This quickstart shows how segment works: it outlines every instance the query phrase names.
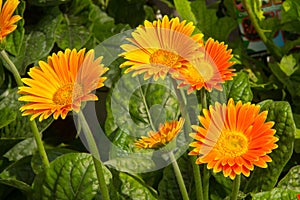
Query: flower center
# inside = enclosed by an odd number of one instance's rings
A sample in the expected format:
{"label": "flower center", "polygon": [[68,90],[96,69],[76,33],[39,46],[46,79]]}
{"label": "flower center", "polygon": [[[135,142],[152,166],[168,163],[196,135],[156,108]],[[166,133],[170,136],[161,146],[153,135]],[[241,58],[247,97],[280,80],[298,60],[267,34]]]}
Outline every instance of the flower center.
{"label": "flower center", "polygon": [[247,152],[248,148],[248,140],[246,136],[243,133],[239,132],[232,132],[230,131],[226,132],[226,131],[222,133],[216,145],[216,147],[224,156],[237,157],[242,155]]}
{"label": "flower center", "polygon": [[53,102],[58,105],[65,105],[72,104],[72,101],[77,99],[81,96],[83,95],[83,90],[82,86],[77,83],[69,83],[61,87],[54,93],[53,98]]}
{"label": "flower center", "polygon": [[178,62],[179,56],[171,52],[163,50],[156,50],[150,57],[149,62],[152,64],[157,64],[166,66],[171,68],[172,67]]}

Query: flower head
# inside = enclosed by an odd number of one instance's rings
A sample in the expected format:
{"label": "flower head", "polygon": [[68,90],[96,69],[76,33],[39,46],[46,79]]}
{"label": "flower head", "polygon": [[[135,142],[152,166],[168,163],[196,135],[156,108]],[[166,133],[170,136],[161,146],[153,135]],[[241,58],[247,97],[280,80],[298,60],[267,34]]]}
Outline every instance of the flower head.
{"label": "flower head", "polygon": [[234,69],[228,69],[235,63],[228,60],[232,59],[231,50],[227,50],[227,45],[224,45],[224,42],[220,43],[217,41],[215,41],[211,38],[209,38],[202,49],[202,51],[199,51],[201,55],[197,56],[191,63],[177,70],[180,75],[179,79],[184,81],[178,86],[180,87],[188,85],[189,86],[188,93],[192,92],[192,91],[201,89],[203,87],[209,91],[211,91],[213,87],[219,90],[222,90],[221,84],[227,80],[231,80],[235,74],[233,73]]}
{"label": "flower head", "polygon": [[126,39],[132,44],[125,44],[120,47],[126,51],[121,54],[127,60],[120,66],[121,68],[131,66],[124,72],[126,73],[134,70],[133,76],[140,74],[145,73],[144,78],[147,79],[153,76],[154,80],[160,78],[164,79],[168,72],[172,73],[175,69],[180,68],[183,64],[187,63],[190,59],[194,59],[195,52],[202,44],[202,40],[203,34],[192,34],[195,28],[192,24],[185,21],[180,22],[178,18],[172,18],[171,20],[166,16],[161,20],[157,20],[152,23],[146,20],[143,26],[139,26],[136,30],[132,32],[132,38]]}
{"label": "flower head", "polygon": [[103,86],[103,83],[106,78],[101,76],[109,69],[104,67],[101,63],[103,57],[100,57],[94,60],[94,51],[91,50],[85,54],[85,49],[83,49],[78,52],[75,50],[66,49],[65,52],[60,51],[56,54],[54,53],[48,57],[48,62],[40,61],[38,68],[37,66],[30,69],[28,73],[31,78],[23,78],[22,81],[28,86],[23,86],[19,87],[19,93],[24,95],[19,98],[19,101],[29,102],[19,109],[23,112],[22,116],[31,115],[31,120],[39,116],[39,121],[48,118],[52,113],[55,120],[60,116],[64,119],[70,110],[77,112],[80,110],[81,102],[86,101],[97,100],[97,97],[92,91]]}
{"label": "flower head", "polygon": [[3,2],[4,1],[0,0],[0,41],[1,41],[9,34],[14,31],[17,27],[18,26],[14,24],[17,22],[22,18],[21,16],[17,15],[12,16],[18,5],[19,4],[19,0],[7,0],[2,7]]}
{"label": "flower head", "polygon": [[209,110],[203,109],[204,116],[199,116],[199,120],[202,125],[202,127],[195,125],[191,127],[196,131],[190,135],[197,141],[191,143],[190,146],[195,147],[188,155],[198,155],[196,163],[198,164],[207,163],[207,168],[217,172],[223,171],[224,176],[234,179],[237,174],[243,174],[246,176],[250,176],[250,170],[253,170],[254,165],[264,168],[267,168],[267,162],[271,162],[272,160],[267,154],[278,146],[274,143],[279,140],[274,135],[276,130],[272,129],[274,122],[265,122],[268,112],[264,111],[259,113],[260,107],[256,105],[248,103],[244,104],[240,101],[235,105],[233,99],[230,99],[227,105],[216,103],[215,106],[210,106]]}
{"label": "flower head", "polygon": [[149,137],[142,136],[141,139],[137,140],[135,143],[136,147],[143,148],[156,149],[164,146],[173,140],[177,135],[180,131],[184,123],[184,119],[180,117],[179,121],[175,120],[170,122],[166,122],[163,126],[163,124],[160,124],[159,130],[157,132],[151,131],[148,133]]}

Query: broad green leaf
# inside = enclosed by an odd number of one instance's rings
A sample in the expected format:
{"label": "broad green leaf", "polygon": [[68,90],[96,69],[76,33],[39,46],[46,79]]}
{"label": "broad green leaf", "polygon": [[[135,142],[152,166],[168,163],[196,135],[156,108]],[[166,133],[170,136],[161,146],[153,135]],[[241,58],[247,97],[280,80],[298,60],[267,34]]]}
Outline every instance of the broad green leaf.
{"label": "broad green leaf", "polygon": [[[5,81],[5,76],[4,67],[1,62],[0,67],[0,89],[1,87]],[[1,89],[0,91],[1,93]]]}
{"label": "broad green leaf", "polygon": [[[10,34],[6,37],[6,41],[5,50],[11,54],[15,56],[18,56],[20,53],[21,46],[23,42],[25,30],[23,26],[24,26],[24,19],[21,19],[17,24],[17,29],[15,30]],[[15,12],[15,14],[20,15],[22,18],[25,8],[25,1],[20,1],[20,3],[17,8]]]}
{"label": "broad green leaf", "polygon": [[16,119],[17,112],[11,108],[7,107],[4,107],[0,109],[0,129],[6,126],[10,123]]}
{"label": "broad green leaf", "polygon": [[189,22],[194,22],[192,23],[197,24],[196,18],[195,17],[192,11],[191,10],[191,2],[190,2],[187,0],[174,0],[174,3],[175,7],[179,14],[182,18],[183,19],[188,21]]}
{"label": "broad green leaf", "polygon": [[[179,200],[183,198],[182,197],[180,191],[174,171],[174,170],[171,164],[169,166],[165,168],[163,173],[163,177],[160,182],[158,187],[159,197],[158,199],[165,200],[171,200],[175,199]],[[192,167],[191,162],[188,156],[181,156],[177,161],[184,180],[190,199],[196,199],[195,196],[195,192],[193,176],[193,171]]]}
{"label": "broad green leaf", "polygon": [[7,158],[11,161],[15,161],[19,160],[24,157],[28,156],[33,155],[33,154],[36,150],[37,146],[36,147],[36,143],[33,137],[32,138],[28,138],[20,142],[13,147],[3,155],[3,156]]}
{"label": "broad green leaf", "polygon": [[57,6],[61,4],[67,3],[71,0],[28,0],[28,3],[36,6]]}
{"label": "broad green leaf", "polygon": [[254,194],[251,195],[253,200],[288,200],[296,200],[299,193],[295,191],[291,190],[288,190],[280,188],[275,188],[270,191],[262,192]]}
{"label": "broad green leaf", "polygon": [[121,0],[123,1],[115,0],[110,0],[107,9],[108,14],[116,20],[114,21],[118,24],[119,23],[128,24],[132,27],[135,27],[143,23],[146,14],[144,8],[144,6],[146,2],[146,0]]}
{"label": "broad green leaf", "polygon": [[232,180],[227,177],[223,177],[225,176],[221,173],[211,173],[213,178],[210,178],[210,183],[211,187],[209,188],[210,192],[210,198],[215,200],[218,199],[224,199],[225,197],[230,195],[232,191]]}
{"label": "broad green leaf", "polygon": [[287,0],[283,2],[282,7],[282,12],[281,17],[282,15],[281,24],[283,25],[281,29],[289,31],[294,32],[300,32],[300,11],[299,13],[300,7],[300,2],[298,1],[291,0]]}
{"label": "broad green leaf", "polygon": [[91,0],[74,0],[70,6],[66,13],[63,14],[63,20],[59,23],[57,28],[55,32],[55,40],[58,46],[62,49],[70,48],[71,49],[75,48],[78,49],[82,48],[87,42],[90,39],[91,35],[92,23],[89,19],[89,13],[91,12],[91,8],[92,4]]}
{"label": "broad green leaf", "polygon": [[289,170],[289,171],[287,175],[282,179],[280,181],[277,186],[279,188],[284,188],[282,189],[297,191],[299,194],[300,192],[300,177],[299,179],[300,171],[300,165],[298,165],[293,167]]}
{"label": "broad green leaf", "polygon": [[[26,71],[26,67],[30,64],[32,64],[44,58],[49,54],[53,47],[54,43],[54,33],[58,23],[61,21],[62,17],[60,10],[56,7],[52,7],[43,9],[43,14],[35,25],[31,25],[31,26],[27,28],[27,32],[24,37],[20,51],[19,55],[15,57],[10,57],[16,66],[20,74],[24,75]],[[5,61],[3,63],[7,65]]]}
{"label": "broad green leaf", "polygon": [[[94,22],[94,27],[93,25],[92,31],[94,35],[97,39],[100,43],[101,42],[110,37],[126,30],[127,30],[131,29],[129,25],[121,24],[116,25],[114,20],[113,18],[108,16],[105,12],[101,10],[98,6],[92,5],[92,7],[91,11],[89,15],[89,19]],[[120,44],[117,45],[121,45],[121,42]]]}
{"label": "broad green leaf", "polygon": [[[45,169],[44,171],[37,175],[34,181],[33,186],[33,193],[34,191],[33,199],[40,200],[58,199],[81,200],[81,199],[88,200],[92,200],[95,196],[99,188],[97,177],[92,158],[91,154],[81,153],[70,153],[58,157],[54,161],[50,163],[50,167]],[[106,184],[109,184],[112,177],[111,173],[105,166],[103,170]]]}
{"label": "broad green leaf", "polygon": [[135,178],[135,177],[131,175],[126,173],[120,172],[119,175],[119,181],[121,182],[118,189],[119,192],[122,197],[127,197],[128,199],[135,200],[157,200],[155,192],[154,194],[154,189],[149,187],[143,180]]}
{"label": "broad green leaf", "polygon": [[[20,95],[16,93],[18,92],[16,87],[15,89],[9,90],[7,96],[1,101],[0,102],[0,109],[2,109],[6,107],[10,109],[15,110],[17,114],[15,119],[6,126],[0,129],[0,140],[2,140],[11,139],[20,141],[20,140],[32,137],[32,133],[28,117],[24,117],[22,116],[20,111],[18,111],[19,109],[23,104],[24,103],[19,102],[18,99]],[[50,116],[49,119],[37,123],[38,128],[41,132],[51,124],[53,120]]]}
{"label": "broad green leaf", "polygon": [[228,98],[234,98],[232,99],[236,102],[240,100],[245,103],[246,102],[251,102],[253,97],[253,95],[252,91],[250,87],[250,83],[248,75],[246,72],[241,71],[240,73],[239,71],[235,77],[233,77],[233,80],[228,81],[227,80],[223,86],[223,91],[219,91],[215,89],[210,93],[210,99],[212,106],[216,102],[223,103],[227,103]]}
{"label": "broad green leaf", "polygon": [[279,64],[279,66],[284,73],[288,76],[290,76],[300,67],[297,64],[297,62],[295,58],[294,58],[292,54],[291,55],[285,56],[282,58]]}
{"label": "broad green leaf", "polygon": [[203,33],[206,38],[211,37],[212,37],[217,40],[223,41],[227,41],[229,35],[237,26],[237,21],[232,18],[227,16],[219,18],[217,16],[217,9],[209,8],[207,8],[206,3],[206,1],[200,0],[196,0],[191,3],[192,12],[193,12],[197,22],[196,27]]}
{"label": "broad green leaf", "polygon": [[272,162],[268,163],[268,168],[263,168],[255,167],[254,170],[250,176],[250,178],[245,187],[244,192],[254,192],[271,190],[275,185],[284,167],[290,158],[293,152],[294,137],[295,131],[295,125],[292,113],[291,108],[288,102],[280,101],[276,102],[271,100],[267,100],[260,103],[261,107],[261,111],[268,110],[268,115],[266,121],[274,121],[275,123],[274,128],[276,132],[275,136],[279,138],[279,141],[277,142],[278,148],[272,151],[273,152],[268,155],[272,158]]}
{"label": "broad green leaf", "polygon": [[[61,148],[55,147],[57,148],[50,149],[46,149],[46,151],[49,162],[51,162],[57,158],[58,157],[68,153],[73,153],[76,151],[69,149]],[[32,157],[31,164],[33,170],[35,174],[38,174],[42,172],[44,168],[43,163],[41,159],[40,155],[38,151],[35,151]]]}
{"label": "broad green leaf", "polygon": [[34,174],[30,165],[31,159],[31,157],[24,157],[6,168],[0,175],[0,183],[8,185],[19,189],[25,192],[31,192],[31,186],[30,186],[32,183],[34,178]]}

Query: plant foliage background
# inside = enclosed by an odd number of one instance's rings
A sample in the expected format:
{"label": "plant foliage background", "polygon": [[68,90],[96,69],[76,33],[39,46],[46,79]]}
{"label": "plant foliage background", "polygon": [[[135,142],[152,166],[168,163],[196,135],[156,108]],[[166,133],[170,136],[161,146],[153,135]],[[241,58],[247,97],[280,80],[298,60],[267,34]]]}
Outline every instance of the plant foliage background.
{"label": "plant foliage background", "polygon": [[[18,22],[18,29],[6,38],[6,49],[22,76],[26,77],[27,68],[36,65],[38,60],[44,60],[53,52],[67,48],[94,48],[104,40],[116,34],[136,27],[146,19],[150,21],[154,20],[159,10],[164,14],[171,16],[178,14],[185,20],[194,22],[198,30],[204,33],[207,38],[212,37],[229,45],[235,55],[237,76],[223,86],[227,97],[246,102],[250,101],[261,104],[261,110],[269,110],[268,120],[275,121],[276,136],[280,139],[277,143],[279,147],[270,154],[273,160],[266,169],[255,168],[248,179],[243,177],[240,197],[248,199],[295,199],[300,192],[300,69],[299,64],[300,2],[291,0],[286,0],[282,5],[281,19],[273,18],[259,20],[259,25],[265,32],[268,40],[272,40],[274,33],[279,30],[284,31],[285,45],[281,47],[276,47],[276,52],[270,49],[264,53],[254,56],[249,53],[244,45],[238,32],[237,10],[232,0],[219,1],[208,4],[203,0],[188,1],[184,0],[163,0],[159,1],[135,0],[27,0],[18,5],[17,13],[24,18]],[[65,120],[46,120],[38,124],[39,130],[43,131],[43,140],[46,145],[46,150],[51,161],[50,168],[43,170],[27,118],[21,116],[19,110],[21,103],[17,101],[18,96],[13,76],[3,65],[7,64],[3,61],[0,66],[0,200],[35,199],[102,199],[96,183],[96,177],[91,155],[87,153],[79,138],[76,137],[76,129],[71,115]],[[149,199],[180,199],[181,195],[171,166],[150,173],[136,174],[121,172],[109,167],[105,169],[106,182],[110,190],[111,199],[134,199],[138,200]],[[97,106],[99,120],[106,133],[115,144],[129,151],[135,151],[131,145],[133,141],[115,123],[110,109],[112,89],[122,73],[118,66],[123,60],[119,58],[110,64],[105,87],[96,92],[100,99]],[[159,100],[165,97],[170,119],[178,114],[178,102],[162,87],[155,85],[148,85],[135,95],[130,102],[131,115],[140,123],[148,124],[147,116],[137,113],[145,107],[160,104]],[[231,180],[225,178],[220,174],[213,174],[210,178],[210,199],[217,200],[226,198],[231,192]],[[191,199],[195,199],[193,176],[190,162],[185,154],[178,160]],[[147,161],[135,161],[139,164],[147,165]],[[137,163],[124,163],[134,168]],[[220,94],[214,90],[211,98]],[[145,102],[137,101],[141,97],[146,98]],[[118,151],[110,153],[118,156]]]}

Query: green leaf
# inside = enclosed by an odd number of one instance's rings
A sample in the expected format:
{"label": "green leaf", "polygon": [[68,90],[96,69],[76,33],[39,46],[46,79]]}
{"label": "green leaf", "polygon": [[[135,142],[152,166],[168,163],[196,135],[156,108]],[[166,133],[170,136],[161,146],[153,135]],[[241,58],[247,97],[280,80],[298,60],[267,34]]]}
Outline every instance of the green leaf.
{"label": "green leaf", "polygon": [[265,18],[264,13],[262,9],[262,2],[260,1],[253,1],[245,0],[249,2],[248,4],[252,6],[252,8],[256,17],[261,21]]}
{"label": "green leaf", "polygon": [[83,47],[91,37],[92,22],[89,19],[89,14],[92,10],[91,8],[92,4],[91,0],[74,0],[70,6],[68,10],[63,16],[63,20],[59,24],[55,32],[55,40],[60,48],[63,49],[69,48],[72,49],[74,48],[79,49]]}
{"label": "green leaf", "polygon": [[232,18],[227,16],[219,18],[217,16],[217,9],[209,8],[207,8],[206,3],[206,1],[200,0],[196,0],[191,3],[191,5],[192,11],[197,21],[196,27],[203,33],[206,38],[211,37],[218,40],[223,41],[227,41],[229,35],[237,26],[238,25],[235,19]]}
{"label": "green leaf", "polygon": [[8,185],[19,189],[28,193],[31,192],[31,183],[33,182],[34,174],[30,165],[31,157],[24,157],[11,165],[4,170],[0,175],[0,183]]}
{"label": "green leaf", "polygon": [[250,192],[254,192],[271,190],[275,185],[284,167],[290,158],[293,152],[294,137],[295,131],[295,125],[292,113],[291,108],[288,102],[280,101],[276,102],[271,100],[267,100],[260,103],[261,107],[261,111],[268,110],[268,115],[266,121],[274,121],[275,123],[274,128],[276,132],[275,136],[279,138],[279,141],[277,142],[278,148],[274,150],[268,155],[272,158],[272,162],[268,163],[268,167],[264,169],[256,167],[252,173],[249,180],[246,185],[244,191],[245,193]]}
{"label": "green leaf", "polygon": [[295,58],[294,58],[292,54],[291,55],[285,56],[282,58],[279,64],[279,66],[284,73],[288,76],[290,76],[300,67],[297,64],[297,62]]}
{"label": "green leaf", "polygon": [[282,7],[282,12],[281,17],[282,15],[281,24],[283,25],[281,29],[289,31],[294,32],[300,32],[300,11],[299,13],[300,7],[300,2],[298,1],[291,0],[287,0],[283,2]]}
{"label": "green leaf", "polygon": [[[6,126],[0,129],[0,139],[3,140],[10,139],[17,140],[18,142],[23,139],[29,138],[33,136],[32,133],[28,117],[24,117],[22,116],[20,111],[16,111],[24,104],[20,102],[19,103],[18,99],[20,96],[17,92],[17,88],[10,90],[7,91],[7,96],[1,101],[0,102],[0,110],[6,107],[12,110],[15,110],[17,114],[15,119]],[[37,124],[38,128],[41,132],[46,128],[52,123],[53,120],[50,116],[50,118],[41,122],[37,122]]]}
{"label": "green leaf", "polygon": [[[13,61],[21,75],[24,75],[26,71],[26,67],[30,64],[32,64],[48,56],[54,45],[54,33],[58,23],[61,21],[62,17],[60,10],[56,6],[51,8],[47,8],[43,9],[43,13],[36,24],[31,26],[27,28],[28,33],[24,37],[19,56],[13,57],[11,55],[10,59]],[[7,65],[5,61],[3,63]]]}
{"label": "green leaf", "polygon": [[[97,177],[92,158],[91,154],[81,153],[70,153],[61,156],[57,158],[52,162],[50,163],[50,167],[45,169],[42,173],[38,174],[35,179],[33,185],[33,190],[34,194],[33,199],[41,200],[58,199],[80,200],[83,199],[88,200],[92,200],[95,196],[99,188]],[[105,166],[103,170],[106,184],[109,184],[110,180],[112,176],[109,170]]]}
{"label": "green leaf", "polygon": [[188,21],[189,22],[193,22],[194,24],[198,24],[197,23],[196,19],[191,9],[191,2],[190,2],[187,0],[174,0],[174,3],[175,7],[179,14],[182,18],[183,19]]}
{"label": "green leaf", "polygon": [[115,21],[118,25],[118,23],[129,24],[131,27],[135,27],[143,23],[146,14],[144,8],[144,6],[146,2],[146,0],[121,0],[123,1],[115,0],[110,0],[107,9],[108,14],[115,19]]}
{"label": "green leaf", "polygon": [[10,123],[16,119],[17,112],[14,110],[8,107],[4,107],[0,109],[0,129],[6,126]]}
{"label": "green leaf", "polygon": [[[50,149],[46,149],[46,151],[49,162],[51,162],[57,158],[58,157],[68,153],[73,153],[76,151],[69,149],[61,148],[55,147],[57,148]],[[43,163],[40,156],[39,152],[36,151],[33,155],[32,157],[31,164],[33,170],[35,174],[37,174],[41,173],[44,169]]]}
{"label": "green leaf", "polygon": [[213,105],[217,102],[223,103],[227,103],[228,99],[231,98],[236,102],[240,100],[245,103],[246,102],[251,102],[253,97],[253,94],[250,85],[249,77],[247,73],[242,71],[238,72],[236,76],[230,81],[226,81],[224,85],[223,86],[223,91],[219,91],[215,89],[210,93],[210,98],[212,106]]}
{"label": "green leaf", "polygon": [[265,192],[255,193],[257,194],[252,194],[252,199],[255,200],[268,200],[266,199],[275,200],[296,200],[297,198],[297,194],[300,194],[296,192],[291,190],[288,190],[280,188],[274,188],[273,190]]}
{"label": "green leaf", "polygon": [[[170,165],[164,169],[163,176],[162,180],[160,182],[158,187],[159,197],[158,199],[167,200],[171,200],[175,199],[179,200],[182,199],[182,198],[177,180],[175,175],[174,170],[172,165]],[[190,199],[196,199],[194,195],[195,195],[193,179],[193,170],[189,159],[188,156],[181,156],[177,161],[184,180]]]}
{"label": "green leaf", "polygon": [[291,168],[287,175],[278,183],[277,187],[280,188],[284,188],[282,189],[297,191],[299,194],[300,192],[300,177],[299,179],[300,171],[300,165],[299,165]]}
{"label": "green leaf", "polygon": [[[24,27],[24,19],[21,19],[17,24],[17,29],[15,30],[10,34],[6,37],[6,41],[5,50],[11,54],[15,56],[18,56],[20,53],[21,46],[23,42],[25,30]],[[22,18],[25,8],[25,1],[20,1],[20,3],[17,8],[15,12],[15,14],[20,15]]]}
{"label": "green leaf", "polygon": [[3,156],[7,158],[11,161],[15,161],[19,160],[24,157],[29,156],[33,154],[33,152],[35,152],[37,147],[35,142],[34,138],[28,138],[20,142],[13,147],[7,152],[3,155]]}
{"label": "green leaf", "polygon": [[124,197],[128,197],[123,199],[140,200],[157,200],[156,195],[153,188],[151,188],[142,180],[135,177],[131,175],[126,173],[120,172],[119,175],[119,179],[120,183],[118,183],[119,187],[118,190],[121,196]]}

